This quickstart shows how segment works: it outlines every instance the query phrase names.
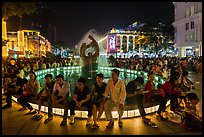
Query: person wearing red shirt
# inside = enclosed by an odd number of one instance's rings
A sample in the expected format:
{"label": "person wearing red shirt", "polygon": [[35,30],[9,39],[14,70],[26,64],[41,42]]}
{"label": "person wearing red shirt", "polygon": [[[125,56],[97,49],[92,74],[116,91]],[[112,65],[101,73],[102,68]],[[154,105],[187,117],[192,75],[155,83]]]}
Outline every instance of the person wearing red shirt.
{"label": "person wearing red shirt", "polygon": [[178,72],[174,72],[176,73],[172,76],[171,77],[169,81],[165,82],[162,86],[164,90],[165,94],[165,98],[168,99],[170,99],[170,110],[174,111],[179,108],[178,97],[178,96],[182,91],[181,89],[176,87],[176,86],[178,83],[178,82],[180,75]]}
{"label": "person wearing red shirt", "polygon": [[145,102],[150,102],[150,96],[151,98],[153,91],[154,93],[155,88],[154,83],[154,75],[153,73],[149,74],[148,79],[148,80],[144,86],[144,91],[150,91],[148,93],[144,94],[144,98]]}
{"label": "person wearing red shirt", "polygon": [[148,80],[145,85],[144,88],[145,91],[150,91],[144,95],[145,97],[145,102],[159,102],[159,107],[157,111],[157,115],[162,119],[160,120],[164,120],[162,116],[161,118],[161,113],[163,110],[164,112],[166,108],[165,104],[166,104],[165,94],[162,88],[162,85],[160,84],[158,84],[157,90],[155,89],[154,82],[154,75],[153,73],[149,74],[148,79]]}

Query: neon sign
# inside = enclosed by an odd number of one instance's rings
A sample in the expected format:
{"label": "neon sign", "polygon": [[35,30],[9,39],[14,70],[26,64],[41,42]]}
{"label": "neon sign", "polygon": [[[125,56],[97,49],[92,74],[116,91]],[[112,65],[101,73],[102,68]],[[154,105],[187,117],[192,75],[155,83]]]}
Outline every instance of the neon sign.
{"label": "neon sign", "polygon": [[113,35],[111,36],[110,37],[110,49],[115,49],[116,41],[115,42],[116,37]]}
{"label": "neon sign", "polygon": [[108,43],[107,52],[110,53],[114,53],[116,51],[117,39],[117,35],[108,35]]}

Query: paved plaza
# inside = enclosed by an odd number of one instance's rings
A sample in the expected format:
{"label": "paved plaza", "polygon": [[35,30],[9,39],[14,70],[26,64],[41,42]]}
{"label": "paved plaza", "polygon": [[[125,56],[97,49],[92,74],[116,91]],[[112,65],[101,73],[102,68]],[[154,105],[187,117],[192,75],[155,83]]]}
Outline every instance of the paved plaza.
{"label": "paved plaza", "polygon": [[[61,127],[60,124],[62,120],[62,116],[55,115],[53,120],[47,124],[43,123],[46,117],[47,119],[47,114],[39,121],[35,121],[31,120],[31,115],[26,116],[25,113],[28,111],[22,111],[20,112],[16,111],[22,107],[19,104],[13,101],[13,107],[8,109],[2,110],[2,135],[202,135],[202,132],[194,131],[190,131],[182,128],[178,125],[174,123],[171,123],[167,121],[163,121],[156,119],[155,114],[148,115],[152,120],[154,122],[158,125],[158,128],[152,128],[146,125],[142,122],[141,117],[137,117],[133,118],[123,119],[123,127],[120,129],[116,120],[113,128],[109,129],[106,128],[107,121],[103,120],[99,121],[100,128],[96,130],[91,129],[91,127],[86,127],[86,119],[82,119],[76,118],[75,122],[76,123],[72,125],[68,124],[67,127]],[[195,84],[195,90],[192,90],[198,94],[199,98],[202,98],[202,74],[189,73],[189,77]]]}

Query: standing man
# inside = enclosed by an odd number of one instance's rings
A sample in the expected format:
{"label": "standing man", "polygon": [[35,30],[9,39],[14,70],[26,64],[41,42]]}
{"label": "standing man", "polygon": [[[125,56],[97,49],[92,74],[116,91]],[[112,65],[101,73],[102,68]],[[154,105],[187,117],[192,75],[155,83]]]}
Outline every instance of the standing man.
{"label": "standing man", "polygon": [[69,96],[70,86],[68,82],[64,81],[64,76],[61,74],[60,74],[56,76],[56,83],[55,83],[52,95],[52,101],[53,105],[56,105],[60,103],[63,103],[64,107],[64,111],[63,120],[60,125],[61,126],[66,126],[67,124],[68,112],[69,98],[68,98]]}
{"label": "standing man", "polygon": [[[105,93],[103,95],[106,97],[108,97],[104,105],[104,108],[107,120],[109,120],[109,122],[107,126],[105,127],[109,128],[114,126],[114,122],[111,111],[112,111],[112,108],[115,107],[117,108],[119,116],[118,121],[119,128],[120,127],[124,126],[123,125],[122,121],[123,109],[126,97],[126,91],[125,84],[122,80],[118,78],[119,76],[119,70],[117,69],[113,69],[112,72],[112,78],[109,79],[106,88]],[[109,98],[108,96],[109,94]]]}

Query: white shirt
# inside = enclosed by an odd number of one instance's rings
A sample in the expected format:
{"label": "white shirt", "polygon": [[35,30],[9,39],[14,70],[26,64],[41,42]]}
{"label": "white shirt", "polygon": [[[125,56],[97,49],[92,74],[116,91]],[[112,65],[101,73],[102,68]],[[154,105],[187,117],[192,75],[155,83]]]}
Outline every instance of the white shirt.
{"label": "white shirt", "polygon": [[60,87],[56,82],[54,85],[53,91],[54,91],[58,90],[59,92],[59,96],[64,96],[62,97],[66,96],[66,94],[70,91],[70,87],[69,83],[64,81],[62,87]]}
{"label": "white shirt", "polygon": [[125,103],[126,95],[126,90],[125,83],[120,79],[119,78],[117,82],[114,86],[114,84],[112,77],[110,80],[109,78],[106,88],[105,93],[103,94],[106,98],[110,92],[110,97],[113,102],[117,102],[121,104],[124,104]]}

